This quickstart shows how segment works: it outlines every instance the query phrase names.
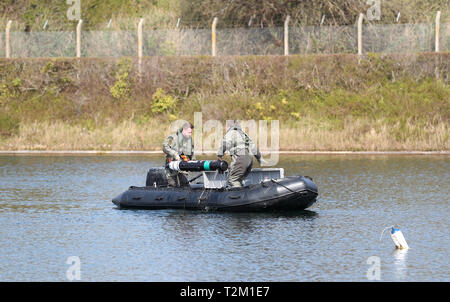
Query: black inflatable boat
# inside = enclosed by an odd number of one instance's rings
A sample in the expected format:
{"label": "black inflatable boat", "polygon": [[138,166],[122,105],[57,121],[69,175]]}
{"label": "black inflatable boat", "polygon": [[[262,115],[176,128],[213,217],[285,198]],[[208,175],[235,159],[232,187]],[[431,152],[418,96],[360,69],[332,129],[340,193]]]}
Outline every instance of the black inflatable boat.
{"label": "black inflatable boat", "polygon": [[[227,171],[220,171],[227,166],[219,166],[211,161],[196,161],[197,165],[196,169],[187,170],[192,172],[196,171],[197,175],[192,175],[189,187],[177,188],[168,187],[164,168],[152,168],[148,171],[146,184],[145,188],[132,186],[126,191],[114,198],[112,202],[120,208],[161,209],[178,209],[212,211],[247,211],[302,210],[308,208],[316,201],[318,194],[318,188],[311,178],[307,176],[296,176],[284,177],[284,170],[280,168],[267,168],[253,169],[244,182],[244,186],[239,188],[232,188],[227,186]],[[208,170],[212,167],[216,167],[215,171]],[[177,164],[176,168],[183,170]]]}

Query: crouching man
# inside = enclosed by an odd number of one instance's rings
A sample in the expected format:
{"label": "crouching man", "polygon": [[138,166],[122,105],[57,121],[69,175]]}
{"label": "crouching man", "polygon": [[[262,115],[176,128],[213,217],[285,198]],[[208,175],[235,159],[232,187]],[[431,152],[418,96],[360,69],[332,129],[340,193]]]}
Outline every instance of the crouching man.
{"label": "crouching man", "polygon": [[231,163],[229,169],[228,182],[231,187],[243,187],[243,181],[248,175],[250,173],[253,166],[253,157],[254,155],[260,165],[263,159],[257,147],[250,138],[241,128],[237,120],[235,120],[228,129],[223,139],[217,155],[220,161],[227,150],[231,156]]}
{"label": "crouching man", "polygon": [[189,186],[189,182],[186,176],[189,173],[181,171],[175,171],[169,168],[168,165],[171,161],[187,160],[186,161],[194,159],[194,146],[192,138],[192,129],[194,128],[191,123],[187,122],[174,134],[169,135],[163,142],[163,151],[166,155],[166,174],[168,182],[169,187],[184,187]]}

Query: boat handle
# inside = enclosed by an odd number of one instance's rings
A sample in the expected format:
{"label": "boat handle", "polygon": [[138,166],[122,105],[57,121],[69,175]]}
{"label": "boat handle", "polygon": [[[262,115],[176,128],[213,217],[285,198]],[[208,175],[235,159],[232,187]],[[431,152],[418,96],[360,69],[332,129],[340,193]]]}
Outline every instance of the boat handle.
{"label": "boat handle", "polygon": [[164,196],[159,196],[154,198],[156,199],[154,200],[163,200],[164,198]]}
{"label": "boat handle", "polygon": [[239,195],[235,195],[237,196],[229,196],[230,199],[238,199],[242,197]]}
{"label": "boat handle", "polygon": [[186,198],[186,196],[182,196],[184,197],[178,197],[177,200],[185,200]]}

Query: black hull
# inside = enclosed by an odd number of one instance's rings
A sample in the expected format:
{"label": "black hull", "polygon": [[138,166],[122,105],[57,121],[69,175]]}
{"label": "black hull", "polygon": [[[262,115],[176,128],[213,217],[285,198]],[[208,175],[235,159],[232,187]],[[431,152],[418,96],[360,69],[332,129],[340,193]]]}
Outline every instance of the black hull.
{"label": "black hull", "polygon": [[301,176],[293,176],[285,178],[273,180],[269,180],[258,184],[253,184],[242,188],[220,189],[205,189],[201,186],[192,186],[188,188],[148,187],[132,187],[112,200],[120,208],[155,209],[178,209],[212,211],[246,212],[265,211],[289,211],[306,209],[316,202],[318,194],[317,186],[310,178]]}

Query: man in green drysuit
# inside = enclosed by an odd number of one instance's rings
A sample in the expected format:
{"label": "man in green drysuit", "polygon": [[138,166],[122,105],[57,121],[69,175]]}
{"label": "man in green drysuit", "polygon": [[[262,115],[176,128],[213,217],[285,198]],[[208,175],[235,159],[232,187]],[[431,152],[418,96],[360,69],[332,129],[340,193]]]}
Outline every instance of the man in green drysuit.
{"label": "man in green drysuit", "polygon": [[174,161],[186,160],[186,161],[194,159],[194,146],[192,138],[192,129],[194,128],[192,124],[187,121],[175,134],[171,134],[164,140],[163,145],[163,151],[166,155],[166,174],[169,187],[184,187],[189,186],[189,182],[186,176],[189,173],[182,171],[174,171],[168,167],[169,162]]}
{"label": "man in green drysuit", "polygon": [[228,182],[231,187],[243,187],[243,181],[250,172],[253,166],[253,155],[258,161],[260,165],[262,160],[261,154],[256,146],[245,132],[241,128],[238,122],[234,120],[224,137],[221,145],[218,151],[218,158],[221,160],[225,152],[229,151],[231,158],[231,163],[229,167]]}

